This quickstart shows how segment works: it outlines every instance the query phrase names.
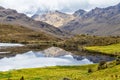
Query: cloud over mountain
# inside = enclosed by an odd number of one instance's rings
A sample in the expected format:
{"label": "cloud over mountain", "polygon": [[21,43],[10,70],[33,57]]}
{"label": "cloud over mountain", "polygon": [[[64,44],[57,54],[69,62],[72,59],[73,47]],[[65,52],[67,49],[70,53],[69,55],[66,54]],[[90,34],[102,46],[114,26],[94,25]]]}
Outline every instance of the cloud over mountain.
{"label": "cloud over mountain", "polygon": [[15,9],[19,12],[20,12],[24,13],[28,15],[32,15],[38,11],[39,10],[43,11],[48,10],[58,10],[64,12],[71,13],[79,9],[82,9],[89,10],[96,7],[105,7],[109,6],[114,5],[120,2],[120,0],[0,0],[0,6],[4,6],[3,7]]}

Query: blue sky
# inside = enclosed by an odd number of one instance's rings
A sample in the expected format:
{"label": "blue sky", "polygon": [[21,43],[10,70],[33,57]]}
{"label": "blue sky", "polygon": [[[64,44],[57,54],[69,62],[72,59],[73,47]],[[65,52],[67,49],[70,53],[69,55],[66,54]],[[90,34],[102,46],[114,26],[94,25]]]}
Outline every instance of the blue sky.
{"label": "blue sky", "polygon": [[2,6],[6,8],[9,8],[17,10],[19,12],[24,13],[28,15],[32,15],[36,13],[37,12],[48,10],[57,10],[68,13],[72,13],[77,10],[79,9],[90,10],[96,7],[101,7],[101,8],[110,6],[115,5],[119,3],[120,3],[120,0],[0,0],[0,6]]}

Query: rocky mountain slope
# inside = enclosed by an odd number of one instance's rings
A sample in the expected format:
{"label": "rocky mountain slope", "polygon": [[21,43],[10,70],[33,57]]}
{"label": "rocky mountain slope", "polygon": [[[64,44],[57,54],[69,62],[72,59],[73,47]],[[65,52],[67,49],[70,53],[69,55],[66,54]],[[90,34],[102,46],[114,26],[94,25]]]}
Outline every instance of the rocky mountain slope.
{"label": "rocky mountain slope", "polygon": [[40,31],[45,32],[47,34],[51,34],[57,36],[63,36],[67,34],[68,33],[66,33],[59,29],[54,27],[54,26],[48,24],[44,22],[38,21],[33,20],[33,19],[26,16],[25,14],[19,13],[17,11],[10,9],[6,9],[2,7],[0,7],[0,24],[5,24],[20,25],[28,28],[39,32]]}
{"label": "rocky mountain slope", "polygon": [[63,25],[62,29],[66,30],[67,31],[77,34],[85,34],[100,35],[104,36],[107,35],[120,35],[120,4],[117,5],[113,6],[112,6],[105,8],[96,8],[88,12],[86,12],[83,10],[79,10],[74,13],[74,15],[80,16],[76,18],[65,25]]}
{"label": "rocky mountain slope", "polygon": [[46,13],[38,15],[40,14],[37,14],[33,15],[32,18],[37,21],[42,21],[52,25],[56,27],[59,27],[63,25],[64,24],[65,24],[70,21],[74,19],[75,17],[73,15],[67,14],[57,11],[49,11]]}

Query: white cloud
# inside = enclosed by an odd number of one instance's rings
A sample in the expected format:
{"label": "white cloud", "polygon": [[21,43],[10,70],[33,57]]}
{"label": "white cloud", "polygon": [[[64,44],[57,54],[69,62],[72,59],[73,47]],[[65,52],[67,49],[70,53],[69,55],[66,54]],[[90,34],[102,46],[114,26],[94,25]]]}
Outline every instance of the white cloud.
{"label": "white cloud", "polygon": [[95,8],[93,7],[101,7],[102,8],[115,5],[119,3],[120,3],[120,0],[89,0],[89,5],[90,3],[91,7]]}
{"label": "white cloud", "polygon": [[0,6],[4,6],[3,7],[15,9],[19,12],[25,13],[28,14],[34,14],[38,9],[41,10],[48,10],[46,9],[51,10],[57,10],[65,12],[73,12],[79,9],[82,9],[89,10],[96,7],[105,7],[117,4],[120,2],[120,0],[0,0]]}

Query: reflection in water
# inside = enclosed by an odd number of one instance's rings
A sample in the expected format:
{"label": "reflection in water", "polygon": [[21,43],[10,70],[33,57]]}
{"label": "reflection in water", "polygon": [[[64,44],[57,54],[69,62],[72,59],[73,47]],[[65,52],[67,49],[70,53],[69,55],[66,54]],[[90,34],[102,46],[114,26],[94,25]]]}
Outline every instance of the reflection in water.
{"label": "reflection in water", "polygon": [[99,63],[101,61],[110,61],[115,60],[115,57],[113,57],[105,55],[100,54],[96,54],[86,53],[88,54],[84,53],[83,55],[73,55],[74,58],[78,60],[83,60],[81,59],[87,58],[88,60],[93,62],[94,63]]}
{"label": "reflection in water", "polygon": [[0,43],[0,47],[20,47],[25,45],[13,43]]}
{"label": "reflection in water", "polygon": [[[13,69],[31,68],[42,67],[51,66],[55,66],[59,65],[57,66],[73,65],[79,65],[90,64],[97,63],[104,60],[105,61],[109,61],[114,60],[114,58],[109,56],[101,55],[96,54],[98,55],[87,54],[89,53],[86,54],[84,53],[80,55],[72,55],[72,53],[66,51],[60,48],[56,47],[51,47],[43,51],[37,52],[30,51],[26,53],[22,54],[19,54],[15,56],[10,57],[11,56],[7,55],[9,57],[3,57],[5,58],[0,59],[0,71],[7,71]],[[25,45],[20,44],[16,44],[4,43],[0,43],[0,47],[10,47],[23,46]],[[0,55],[7,53],[8,52],[0,52]]]}
{"label": "reflection in water", "polygon": [[86,64],[90,64],[94,63],[90,61],[86,58],[84,58],[80,60],[78,60],[72,57],[74,56],[70,55],[66,55],[57,57],[45,57],[45,55],[44,55],[40,52],[34,52],[30,51],[28,52],[23,54],[19,54],[13,57],[7,58],[6,57],[1,59],[0,62],[0,71],[5,71],[13,69],[17,69],[28,68],[43,67],[48,66],[53,66],[60,65],[58,66],[73,65],[81,65]]}

